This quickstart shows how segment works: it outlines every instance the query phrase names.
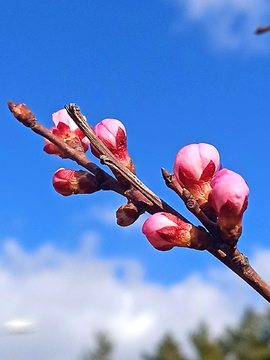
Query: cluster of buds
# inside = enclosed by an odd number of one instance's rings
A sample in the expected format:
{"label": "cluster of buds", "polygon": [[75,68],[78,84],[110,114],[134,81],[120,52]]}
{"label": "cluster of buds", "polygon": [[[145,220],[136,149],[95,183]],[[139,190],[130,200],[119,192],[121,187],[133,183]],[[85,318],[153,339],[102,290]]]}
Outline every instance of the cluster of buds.
{"label": "cluster of buds", "polygon": [[209,144],[192,144],[184,147],[177,154],[174,165],[174,174],[180,185],[188,190],[201,207],[202,209],[206,208],[209,212],[209,208],[214,210],[220,230],[222,238],[226,241],[233,244],[237,241],[241,234],[242,230],[242,220],[243,214],[247,207],[249,190],[247,185],[243,178],[238,174],[232,171],[225,169],[218,170],[219,166],[219,154],[216,148]]}
{"label": "cluster of buds", "polygon": [[[83,165],[93,173],[62,168],[56,171],[52,180],[55,191],[64,196],[69,196],[75,194],[90,194],[100,190],[113,190],[123,195],[128,199],[128,203],[119,207],[116,213],[117,224],[121,226],[128,226],[134,223],[144,211],[148,211],[151,215],[143,224],[142,231],[152,246],[158,250],[165,251],[170,250],[175,247],[184,247],[199,250],[207,250],[224,263],[241,277],[266,299],[269,300],[269,287],[248,264],[247,260],[237,249],[237,242],[242,233],[242,217],[248,205],[249,189],[244,179],[238,174],[230,170],[220,167],[220,157],[216,147],[204,143],[187,145],[180,150],[176,156],[173,168],[173,175],[163,170],[163,174],[167,185],[179,195],[193,214],[199,219],[204,226],[194,226],[160,199],[135,177],[135,167],[127,151],[127,137],[125,127],[118,119],[104,119],[94,127],[93,131],[88,127],[84,134],[68,114],[74,118],[81,128],[86,129],[86,123],[82,118],[78,107],[71,104],[67,111],[63,109],[53,114],[52,118],[55,126],[48,130],[38,122],[33,113],[25,104],[18,104],[8,101],[9,108],[16,119],[40,135],[44,136],[45,145],[43,150],[47,153],[74,160]],[[103,161],[111,168],[119,182],[114,179],[93,164],[84,154],[90,147],[93,154],[102,160],[100,152],[108,158],[108,162]],[[97,137],[105,145],[109,152],[98,142]],[[169,212],[156,212],[167,208]],[[89,137],[96,147],[90,144]],[[124,170],[124,165],[129,171]]]}
{"label": "cluster of buds", "polygon": [[[221,237],[229,243],[235,244],[242,233],[242,220],[243,214],[247,207],[249,190],[243,178],[235,172],[225,169],[219,169],[220,163],[220,157],[216,148],[210,144],[200,143],[185,146],[177,153],[173,169],[174,175],[181,187],[187,189],[205,213],[209,216],[214,213],[220,229]],[[196,227],[170,214],[162,212],[152,215],[145,223],[142,230],[151,244],[159,250],[168,250],[175,246],[186,247],[197,249],[205,249],[209,244],[210,238],[207,232],[201,227]],[[104,119],[95,126],[93,130],[96,135],[119,161],[135,175],[135,168],[127,150],[127,137],[124,125],[118,119]],[[59,169],[53,176],[53,185],[56,191],[65,196],[76,194],[89,194],[97,191],[101,188],[94,176],[87,172],[63,169]],[[64,108],[51,115],[55,126],[50,128],[51,132],[76,150],[86,152],[90,144],[91,152],[98,158],[100,154],[74,122]],[[131,200],[126,204],[121,206],[116,213],[117,223],[121,226],[129,226],[137,220],[141,213]],[[23,104],[16,104],[8,102],[9,108],[17,119],[29,127],[35,119],[34,114]],[[55,145],[45,138],[44,151],[49,154],[55,154],[65,159],[65,154]],[[116,170],[115,176],[123,182]]]}
{"label": "cluster of buds", "polygon": [[[220,159],[219,153],[215,147],[209,144],[202,143],[188,145],[183,148],[177,153],[173,169],[174,175],[181,187],[187,189],[203,210],[209,217],[215,214],[222,239],[231,245],[235,245],[242,232],[242,220],[243,214],[247,207],[249,190],[247,185],[243,178],[238,174],[232,171],[225,169],[219,169]],[[158,213],[151,216],[145,223],[143,227],[143,232],[151,244],[158,250],[169,250],[175,246],[182,246],[200,249],[205,249],[209,244],[210,239],[202,227],[196,228],[189,224],[172,215],[164,213]]]}
{"label": "cluster of buds", "polygon": [[[135,174],[135,168],[127,150],[127,139],[126,130],[123,124],[118,119],[104,119],[95,126],[93,130],[95,134],[122,164]],[[69,196],[73,194],[89,194],[100,190],[100,186],[94,176],[87,172],[83,171],[77,171],[61,168],[53,175],[53,186],[56,191],[64,196]],[[50,131],[69,145],[77,150],[86,152],[88,149],[89,141],[67,113],[65,109],[62,109],[52,115],[52,119],[56,127],[50,128]],[[117,224],[121,226],[129,226],[137,220],[141,213],[130,200],[127,204],[121,206],[116,212]],[[54,154],[64,158],[67,156],[56,146],[44,137],[45,146],[43,150],[49,154]],[[90,144],[91,151],[93,155],[99,158],[100,154],[94,146]],[[116,178],[123,180],[117,171],[115,171]]]}
{"label": "cluster of buds", "polygon": [[[93,130],[95,134],[121,163],[133,173],[135,174],[135,168],[127,150],[127,137],[124,125],[118,119],[104,119],[95,126]],[[65,109],[61,109],[52,115],[52,119],[55,125],[49,129],[54,135],[61,139],[73,148],[80,151],[87,152],[90,143],[88,139],[69,116]],[[47,154],[54,154],[66,159],[65,154],[55,145],[45,138],[44,139],[45,145],[43,149]],[[100,156],[99,152],[91,144],[91,150],[94,156],[99,158]],[[16,109],[15,107],[12,111],[15,113]],[[23,104],[19,104],[18,106]]]}

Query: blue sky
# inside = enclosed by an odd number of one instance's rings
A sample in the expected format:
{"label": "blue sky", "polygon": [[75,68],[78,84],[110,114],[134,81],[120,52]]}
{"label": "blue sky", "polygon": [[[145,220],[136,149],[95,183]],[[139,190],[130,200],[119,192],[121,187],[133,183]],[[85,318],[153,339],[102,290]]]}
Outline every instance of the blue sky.
{"label": "blue sky", "polygon": [[[15,283],[17,267],[24,275],[29,266],[33,274],[37,271],[46,272],[50,267],[50,256],[46,256],[39,270],[34,266],[49,245],[56,259],[57,268],[67,274],[72,267],[64,267],[62,260],[67,257],[71,263],[81,262],[79,255],[86,245],[95,248],[95,261],[105,267],[116,258],[119,263],[109,277],[115,281],[128,281],[126,265],[136,263],[143,275],[136,280],[142,285],[156,286],[161,291],[186,284],[195,276],[199,284],[209,285],[209,295],[216,291],[223,300],[239,294],[238,285],[245,294],[238,302],[238,316],[245,305],[261,306],[261,300],[231,276],[216,260],[206,253],[177,249],[164,253],[154,250],[140,232],[142,222],[127,229],[117,227],[114,220],[114,212],[125,200],[117,195],[103,192],[87,196],[62,197],[54,192],[51,183],[53,173],[60,167],[79,168],[69,161],[45,154],[42,150],[43,140],[15,121],[5,105],[7,100],[26,103],[34,112],[39,121],[48,127],[52,126],[51,114],[71,102],[77,103],[92,126],[107,116],[116,118],[124,122],[128,135],[128,150],[135,164],[138,177],[161,197],[193,221],[193,217],[186,212],[180,200],[164,185],[160,173],[161,166],[172,171],[175,155],[181,147],[190,143],[207,142],[216,146],[220,153],[222,165],[241,174],[250,186],[250,203],[244,218],[244,231],[238,247],[255,262],[270,281],[267,269],[259,260],[269,252],[268,221],[270,211],[266,193],[269,186],[270,145],[269,140],[269,69],[270,41],[269,34],[255,37],[254,31],[258,26],[270,23],[270,6],[267,1],[209,0],[87,1],[25,1],[10,0],[1,6],[0,39],[2,54],[0,59],[1,85],[0,89],[3,132],[1,151],[2,167],[1,188],[2,210],[0,215],[2,267]],[[18,311],[15,304],[9,314],[10,318],[23,315],[23,304]],[[22,303],[27,289],[20,288]],[[64,359],[60,352],[54,359]],[[74,271],[80,280],[80,270]],[[2,322],[9,319],[2,314]],[[222,274],[224,282],[217,278]]]}

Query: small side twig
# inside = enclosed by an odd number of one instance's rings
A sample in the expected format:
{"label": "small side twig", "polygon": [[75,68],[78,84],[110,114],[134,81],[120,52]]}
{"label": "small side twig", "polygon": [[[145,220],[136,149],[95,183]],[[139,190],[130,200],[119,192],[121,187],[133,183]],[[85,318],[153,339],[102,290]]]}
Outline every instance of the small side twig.
{"label": "small side twig", "polygon": [[256,29],[255,32],[256,35],[259,35],[264,33],[270,31],[270,25],[268,26],[262,26]]}
{"label": "small side twig", "polygon": [[205,227],[212,235],[218,234],[219,230],[217,224],[210,220],[200,207],[188,190],[183,188],[175,178],[174,174],[169,173],[166,169],[163,168],[161,169],[163,178],[165,181],[166,186],[173,190],[183,201],[188,209]]}

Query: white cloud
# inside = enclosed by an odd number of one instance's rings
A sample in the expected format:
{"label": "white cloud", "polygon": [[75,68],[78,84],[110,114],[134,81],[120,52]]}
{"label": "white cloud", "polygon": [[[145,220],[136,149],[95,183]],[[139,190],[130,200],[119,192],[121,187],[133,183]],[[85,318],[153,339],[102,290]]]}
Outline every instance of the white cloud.
{"label": "white cloud", "polygon": [[212,46],[219,50],[239,50],[245,53],[252,51],[261,52],[269,51],[269,36],[255,36],[254,31],[260,26],[269,24],[270,20],[270,4],[268,0],[166,0],[174,3],[179,10],[179,17],[174,26],[179,30],[183,30],[196,24],[202,25],[201,29],[206,32]]}
{"label": "white cloud", "polygon": [[16,318],[18,319],[13,319],[7,322],[2,325],[3,334],[24,334],[36,331],[37,329],[36,322],[30,319],[26,319]]}
{"label": "white cloud", "polygon": [[[95,255],[95,240],[89,234],[84,239],[80,249],[76,254],[69,254],[58,250],[51,246],[44,246],[34,253],[28,253],[22,250],[16,241],[5,241],[0,259],[0,327],[14,319],[29,319],[37,325],[37,332],[21,335],[17,334],[0,336],[0,358],[7,360],[18,358],[30,360],[72,360],[77,359],[82,350],[93,343],[93,333],[99,330],[105,330],[110,334],[116,345],[116,358],[120,360],[138,360],[141,352],[150,350],[166,331],[170,331],[182,342],[187,339],[187,334],[194,329],[200,321],[207,321],[215,335],[220,333],[225,325],[235,323],[248,303],[247,286],[233,274],[226,271],[217,274],[215,270],[206,274],[209,280],[203,280],[203,274],[194,274],[182,282],[167,287],[145,281],[141,264],[132,260],[120,259],[102,260]],[[121,280],[116,276],[120,268],[125,275]],[[220,276],[224,283],[218,287]],[[268,252],[268,263],[270,257]]]}

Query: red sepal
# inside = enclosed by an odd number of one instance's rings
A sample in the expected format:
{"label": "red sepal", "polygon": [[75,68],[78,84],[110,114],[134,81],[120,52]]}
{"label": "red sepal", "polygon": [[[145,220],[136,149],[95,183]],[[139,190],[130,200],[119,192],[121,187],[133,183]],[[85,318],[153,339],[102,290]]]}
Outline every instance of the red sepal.
{"label": "red sepal", "polygon": [[201,175],[200,180],[201,181],[205,182],[209,182],[212,178],[216,170],[216,166],[214,162],[211,159],[208,164],[204,169]]}

